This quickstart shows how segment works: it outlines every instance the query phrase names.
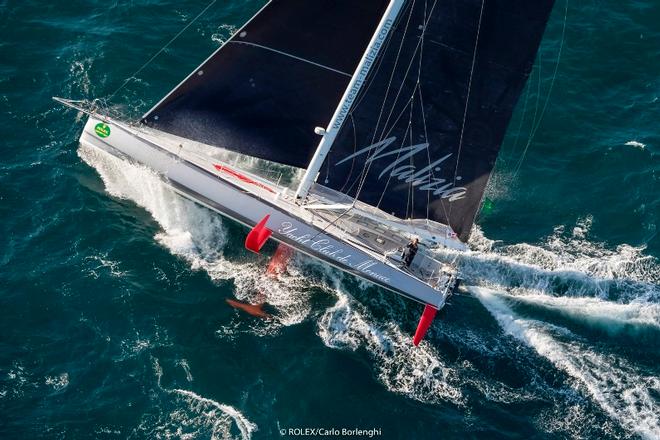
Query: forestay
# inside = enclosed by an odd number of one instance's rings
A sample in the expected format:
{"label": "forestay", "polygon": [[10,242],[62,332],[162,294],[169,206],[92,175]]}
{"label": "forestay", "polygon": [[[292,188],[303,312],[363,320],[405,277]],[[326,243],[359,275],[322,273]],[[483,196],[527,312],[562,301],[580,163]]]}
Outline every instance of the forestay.
{"label": "forestay", "polygon": [[468,237],[513,110],[531,70],[554,0],[409,0],[401,12],[394,30],[334,143],[322,170],[318,182],[403,218],[425,218],[447,224],[465,241]]}
{"label": "forestay", "polygon": [[387,5],[388,0],[272,0],[236,34],[159,103],[143,117],[143,123],[169,133],[245,154],[298,167],[306,167],[320,139],[313,130],[328,123]]}

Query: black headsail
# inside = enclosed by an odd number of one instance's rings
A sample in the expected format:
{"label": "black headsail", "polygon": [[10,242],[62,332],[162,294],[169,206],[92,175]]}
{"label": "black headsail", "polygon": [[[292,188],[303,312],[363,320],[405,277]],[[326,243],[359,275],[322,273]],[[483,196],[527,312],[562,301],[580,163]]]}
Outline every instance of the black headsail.
{"label": "black headsail", "polygon": [[272,0],[238,32],[143,118],[145,124],[176,135],[257,157],[299,167],[306,167],[319,142],[319,136],[314,133],[314,127],[327,125],[388,4],[388,0]]}
{"label": "black headsail", "polygon": [[468,237],[512,113],[531,70],[554,0],[410,0],[399,15],[396,27],[374,70],[335,141],[317,181],[402,218],[426,218],[450,225],[463,241]]}

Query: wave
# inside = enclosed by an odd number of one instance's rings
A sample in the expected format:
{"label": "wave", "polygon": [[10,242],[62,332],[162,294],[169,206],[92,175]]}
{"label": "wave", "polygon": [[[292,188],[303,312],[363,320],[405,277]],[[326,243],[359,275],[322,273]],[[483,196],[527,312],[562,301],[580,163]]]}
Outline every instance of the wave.
{"label": "wave", "polygon": [[[108,192],[115,197],[131,200],[146,209],[162,228],[154,238],[174,254],[185,259],[193,269],[204,270],[214,280],[232,280],[235,287],[235,294],[239,299],[250,302],[266,302],[276,308],[278,319],[272,322],[238,319],[222,326],[217,333],[221,338],[233,338],[239,333],[271,334],[280,327],[299,323],[310,315],[312,308],[309,291],[314,287],[335,293],[338,299],[337,303],[324,312],[318,323],[320,337],[328,347],[354,349],[364,345],[376,360],[379,378],[389,390],[423,401],[446,400],[459,403],[463,400],[458,386],[450,383],[450,376],[455,378],[456,372],[447,368],[430,344],[424,342],[420,348],[413,348],[410,339],[393,322],[379,326],[363,307],[341,290],[337,283],[342,275],[327,266],[302,258],[293,261],[288,270],[275,282],[265,274],[262,263],[229,260],[224,257],[222,250],[228,240],[228,233],[219,216],[179,196],[162,182],[157,174],[145,167],[125,162],[97,149],[81,146],[78,152],[81,158],[98,171]],[[316,277],[302,276],[303,269],[306,275],[316,271]]]}
{"label": "wave", "polygon": [[378,378],[388,390],[401,394],[423,402],[431,402],[448,401],[458,405],[463,405],[465,401],[460,389],[457,372],[443,363],[438,353],[427,341],[423,341],[419,347],[413,347],[410,335],[406,334],[393,322],[378,323],[363,306],[342,291],[339,285],[334,290],[338,299],[335,305],[327,309],[318,322],[318,334],[326,346],[333,348],[349,349],[354,351],[361,347],[365,348],[375,361]]}
{"label": "wave", "polygon": [[85,265],[88,266],[86,272],[89,276],[95,279],[99,279],[102,273],[109,273],[111,277],[120,278],[124,276],[128,273],[119,269],[120,265],[120,262],[111,260],[108,258],[107,253],[102,253],[85,257]]}
{"label": "wave", "polygon": [[544,294],[528,293],[522,294],[498,293],[498,295],[507,298],[508,300],[553,311],[587,325],[604,329],[608,334],[616,334],[627,333],[635,337],[647,333],[658,335],[660,331],[660,304],[649,303],[645,302],[617,303],[603,300],[599,298],[579,297],[555,297]]}
{"label": "wave", "polygon": [[[157,420],[150,417],[144,418],[137,430],[159,438],[188,438],[209,437],[213,439],[233,439],[232,430],[234,426],[239,430],[241,440],[250,440],[258,427],[234,407],[202,396],[192,391],[178,388],[168,389],[161,385],[163,370],[157,358],[152,358],[152,366],[156,376],[158,389],[175,399],[173,409],[162,408]],[[185,409],[180,409],[180,402],[185,403]],[[171,403],[163,400],[164,404]]]}
{"label": "wave", "polygon": [[579,341],[579,337],[566,329],[538,321],[523,318],[517,315],[490,289],[474,287],[470,289],[507,333],[531,347],[541,356],[547,359],[557,368],[568,374],[574,381],[576,387],[587,392],[596,403],[612,418],[616,420],[627,430],[635,432],[644,438],[653,439],[660,437],[660,422],[657,416],[660,412],[660,408],[652,395],[660,392],[660,379],[652,375],[646,375],[616,355],[597,353]]}
{"label": "wave", "polygon": [[612,249],[604,243],[596,242],[589,239],[590,232],[594,218],[590,216],[578,219],[574,227],[557,226],[542,246],[555,263],[550,268],[554,270],[576,270],[598,280],[625,281],[640,283],[641,287],[650,289],[649,295],[641,295],[653,299],[658,299],[658,284],[660,284],[660,264],[657,259],[644,253],[646,245],[634,246],[623,244],[619,245]]}
{"label": "wave", "polygon": [[236,33],[237,27],[233,25],[229,24],[222,24],[217,27],[216,33],[215,31],[211,36],[211,40],[220,45],[224,44],[232,35]]}
{"label": "wave", "polygon": [[623,145],[634,147],[643,150],[644,148],[645,150],[646,144],[643,143],[635,140],[630,140],[632,141],[628,141]]}
{"label": "wave", "polygon": [[211,256],[217,253],[217,249],[227,242],[226,232],[219,217],[209,214],[207,210],[179,196],[164,183],[157,174],[148,168],[123,161],[107,153],[92,147],[81,146],[78,151],[80,158],[98,171],[108,194],[121,199],[128,199],[145,208],[164,230],[156,235],[156,239],[171,250],[175,254],[190,258],[194,262],[197,255]]}
{"label": "wave", "polygon": [[[241,413],[233,407],[229,405],[219,403],[211,399],[203,397],[191,391],[179,389],[174,389],[170,391],[183,397],[185,401],[189,403],[192,409],[197,412],[203,413],[205,417],[212,419],[213,429],[211,439],[220,438],[232,438],[227,423],[227,417],[231,418],[233,422],[239,428],[242,440],[247,440],[251,438],[253,432],[257,430],[257,425],[251,422]],[[220,437],[216,435],[220,433]]]}
{"label": "wave", "polygon": [[181,367],[184,371],[186,378],[188,382],[192,382],[193,381],[193,377],[190,370],[190,367],[186,359],[182,359],[178,361],[177,360],[177,365]]}
{"label": "wave", "polygon": [[66,372],[56,376],[47,376],[45,380],[45,384],[50,386],[56,391],[61,391],[69,385],[69,376]]}
{"label": "wave", "polygon": [[60,392],[69,386],[69,373],[65,371],[59,374],[47,375],[41,378],[41,374],[34,371],[30,371],[21,361],[15,360],[3,370],[2,380],[0,380],[0,399],[22,399],[26,396],[43,396],[44,392],[44,387],[48,387],[48,391]]}
{"label": "wave", "polygon": [[480,229],[476,227],[470,244],[473,250],[465,253],[451,255],[459,264],[461,273],[467,284],[491,288],[498,292],[499,296],[523,305],[540,308],[609,334],[652,340],[656,339],[660,330],[660,264],[656,258],[644,254],[644,248],[621,245],[614,250],[608,249],[602,244],[587,241],[592,219],[588,218],[578,221],[574,228],[557,227],[551,236],[539,245],[522,244],[502,245],[485,237]]}
{"label": "wave", "polygon": [[522,290],[555,295],[585,297],[597,297],[618,302],[628,302],[633,301],[653,303],[660,302],[660,263],[656,258],[644,254],[645,248],[622,245],[613,250],[600,243],[591,242],[587,238],[591,222],[588,218],[579,221],[569,232],[564,226],[556,227],[554,233],[539,245],[523,244],[504,245],[485,237],[479,228],[475,227],[470,242],[471,251],[463,252],[444,250],[437,252],[440,258],[456,261],[467,283],[505,289],[511,291]]}

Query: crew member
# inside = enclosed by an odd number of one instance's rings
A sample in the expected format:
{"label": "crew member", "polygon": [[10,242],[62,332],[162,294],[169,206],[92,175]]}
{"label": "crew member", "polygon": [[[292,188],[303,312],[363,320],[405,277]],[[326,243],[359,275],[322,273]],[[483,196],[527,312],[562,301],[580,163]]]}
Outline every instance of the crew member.
{"label": "crew member", "polygon": [[406,245],[403,251],[402,258],[405,267],[410,267],[411,264],[418,250],[419,238],[415,237]]}

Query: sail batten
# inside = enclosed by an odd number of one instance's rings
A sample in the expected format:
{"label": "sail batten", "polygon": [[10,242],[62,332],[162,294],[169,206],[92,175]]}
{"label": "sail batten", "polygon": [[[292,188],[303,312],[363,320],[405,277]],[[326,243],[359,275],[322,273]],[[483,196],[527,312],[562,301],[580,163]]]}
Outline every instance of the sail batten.
{"label": "sail batten", "polygon": [[305,62],[318,67],[324,69],[343,75],[349,77],[353,76],[350,73],[341,71],[332,67],[321,64],[314,61],[303,58],[274,48],[255,43],[244,41],[230,41],[229,44],[242,44],[263,49],[300,61]]}

